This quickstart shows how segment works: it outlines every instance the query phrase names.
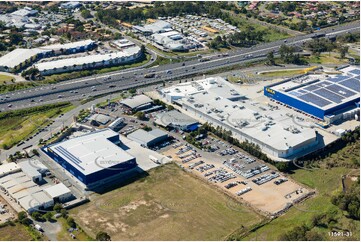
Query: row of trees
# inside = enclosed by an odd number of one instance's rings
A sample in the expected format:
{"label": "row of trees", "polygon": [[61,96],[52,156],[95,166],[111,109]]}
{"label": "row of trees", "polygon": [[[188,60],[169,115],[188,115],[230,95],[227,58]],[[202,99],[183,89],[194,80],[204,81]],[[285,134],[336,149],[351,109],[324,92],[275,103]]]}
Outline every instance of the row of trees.
{"label": "row of trees", "polygon": [[147,6],[147,7],[128,9],[130,8],[122,8],[118,10],[110,10],[98,9],[96,15],[97,18],[104,23],[113,26],[118,26],[117,20],[124,22],[129,22],[134,24],[138,24],[143,21],[149,18],[153,18],[155,19],[159,17],[169,16],[173,17],[181,15],[191,14],[198,15],[206,14],[210,17],[216,18],[220,18],[229,23],[237,26],[237,21],[228,13],[221,10],[232,10],[236,9],[234,3],[230,4],[226,2],[184,2],[174,1],[172,2],[155,2],[153,6]]}
{"label": "row of trees", "polygon": [[237,46],[238,47],[251,47],[249,46],[255,45],[263,41],[264,41],[264,37],[267,33],[266,31],[260,30],[260,31],[250,26],[248,27],[247,27],[245,31],[238,32],[231,34],[226,37],[226,36],[220,37],[222,36],[218,36],[208,44],[209,47],[215,49],[225,48],[229,47],[229,45]]}
{"label": "row of trees", "polygon": [[281,45],[279,51],[279,52],[281,59],[284,63],[291,64],[297,64],[301,65],[302,64],[306,64],[306,61],[302,59],[300,55],[297,52],[296,54],[297,50],[296,47],[284,45]]}
{"label": "row of trees", "polygon": [[305,225],[301,225],[296,227],[290,231],[284,234],[280,237],[280,240],[287,241],[320,241],[324,239],[323,236],[319,233],[315,231],[311,230],[312,228]]}
{"label": "row of trees", "polygon": [[247,141],[241,142],[232,136],[232,132],[222,128],[221,126],[214,127],[208,123],[206,123],[201,126],[200,131],[201,132],[202,132],[206,131],[214,134],[220,138],[235,146],[240,148],[248,153],[253,156],[259,159],[269,163],[275,166],[279,171],[283,172],[287,172],[294,168],[292,162],[278,162],[271,159],[264,153],[261,150],[259,146],[246,140]]}
{"label": "row of trees", "polygon": [[346,192],[342,192],[332,198],[332,203],[337,206],[342,210],[347,211],[349,217],[353,219],[358,220],[360,219],[360,181],[358,178],[358,181],[353,183],[349,190],[346,190]]}
{"label": "row of trees", "polygon": [[269,158],[268,158],[266,154],[265,154],[261,151],[259,146],[247,141],[243,142],[239,142],[239,140],[233,137],[231,131],[221,128],[223,127],[217,126],[216,128],[209,124],[210,123],[206,123],[201,127],[205,130],[212,133],[226,141],[233,145],[234,145],[244,150],[250,154],[251,155],[267,162],[274,162]]}

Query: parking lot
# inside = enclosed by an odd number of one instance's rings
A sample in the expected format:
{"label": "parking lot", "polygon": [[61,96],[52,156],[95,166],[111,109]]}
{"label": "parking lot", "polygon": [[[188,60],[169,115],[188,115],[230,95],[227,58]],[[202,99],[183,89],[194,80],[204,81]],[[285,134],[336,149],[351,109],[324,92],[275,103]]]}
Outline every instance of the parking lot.
{"label": "parking lot", "polygon": [[[296,183],[281,173],[275,170],[268,164],[258,160],[232,147],[224,142],[209,136],[206,140],[210,144],[218,147],[218,149],[212,152],[207,152],[199,150],[184,142],[177,142],[167,149],[163,149],[163,154],[171,158],[188,171],[200,177],[206,181],[220,188],[233,197],[251,206],[255,209],[265,214],[271,215],[276,214],[288,208],[293,203],[297,202],[310,193],[310,191]],[[271,200],[272,203],[266,202]]]}

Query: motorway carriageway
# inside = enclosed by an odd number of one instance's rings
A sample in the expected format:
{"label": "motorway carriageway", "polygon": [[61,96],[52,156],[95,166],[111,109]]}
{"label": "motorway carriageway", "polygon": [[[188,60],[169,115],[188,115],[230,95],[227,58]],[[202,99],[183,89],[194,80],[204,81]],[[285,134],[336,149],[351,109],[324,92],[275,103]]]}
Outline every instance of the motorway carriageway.
{"label": "motorway carriageway", "polygon": [[[174,79],[206,72],[213,69],[264,59],[268,52],[273,51],[277,52],[280,45],[284,44],[297,46],[301,46],[303,42],[310,40],[314,34],[307,34],[309,35],[298,36],[283,40],[267,43],[257,45],[250,48],[244,48],[234,51],[228,52],[228,56],[222,56],[222,53],[205,56],[210,61],[200,62],[198,59],[148,68],[136,68],[126,71],[119,71],[102,75],[97,75],[89,77],[66,81],[59,83],[17,91],[0,95],[0,111],[17,109],[63,101],[67,101],[83,99],[88,97],[137,87]],[[355,22],[319,32],[328,35],[335,35],[347,32],[355,32],[360,30],[359,22]],[[143,78],[146,73],[154,73],[159,77],[153,78]]]}

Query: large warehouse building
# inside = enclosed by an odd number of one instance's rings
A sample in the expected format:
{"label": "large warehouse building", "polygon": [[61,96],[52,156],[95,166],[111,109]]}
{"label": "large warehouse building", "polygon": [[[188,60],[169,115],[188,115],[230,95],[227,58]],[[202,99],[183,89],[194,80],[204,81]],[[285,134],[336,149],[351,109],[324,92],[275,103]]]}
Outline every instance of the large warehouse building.
{"label": "large warehouse building", "polygon": [[156,145],[168,139],[168,134],[165,132],[159,129],[154,129],[148,132],[142,129],[139,129],[135,131],[126,136],[128,138],[138,143],[144,147],[151,147]]}
{"label": "large warehouse building", "polygon": [[143,94],[140,95],[138,95],[124,99],[119,102],[123,107],[126,111],[131,112],[141,111],[148,108],[152,107],[154,101],[147,96]]}
{"label": "large warehouse building", "polygon": [[65,44],[59,44],[44,46],[36,48],[28,49],[18,48],[8,53],[0,58],[0,71],[15,72],[20,70],[30,65],[34,62],[43,58],[56,55],[67,54],[71,54],[79,52],[83,52],[91,49],[95,47],[96,43],[91,40],[84,40]]}
{"label": "large warehouse building", "polygon": [[160,126],[166,128],[170,130],[173,129],[180,130],[188,132],[189,131],[193,131],[197,129],[198,129],[199,123],[198,121],[176,110],[172,110],[167,112],[162,112],[156,115],[155,123]]}
{"label": "large warehouse building", "polygon": [[70,173],[88,187],[105,179],[109,178],[136,167],[137,165],[135,158],[118,146],[121,142],[119,136],[119,134],[110,129],[103,129],[74,138],[42,148],[44,152],[63,167]]}
{"label": "large warehouse building", "polygon": [[[48,185],[40,186],[37,182],[41,181],[33,178],[41,177],[41,173],[48,169],[41,163],[35,160],[27,160],[19,163],[20,164],[10,163],[1,165],[0,172],[0,189],[7,193],[10,197],[26,211],[31,213],[37,210],[50,209],[56,202],[65,202],[71,199],[73,196],[70,190],[62,183],[54,185],[46,184]],[[62,194],[61,198],[59,194]]]}
{"label": "large warehouse building", "polygon": [[161,93],[165,99],[179,105],[189,114],[203,122],[208,122],[216,127],[219,126],[232,132],[233,136],[243,141],[247,141],[258,145],[260,149],[274,158],[288,158],[307,151],[311,149],[318,144],[317,133],[311,128],[297,126],[292,119],[287,119],[281,110],[274,110],[269,106],[253,102],[237,92],[234,86],[218,76],[202,80],[181,84],[161,90]]}
{"label": "large warehouse building", "polygon": [[297,78],[289,79],[264,87],[264,95],[265,95],[274,100],[285,104],[295,109],[313,116],[321,120],[328,121],[329,123],[341,119],[349,118],[357,113],[359,108],[360,94],[360,69],[355,67],[348,67],[341,70],[344,74],[327,76],[321,75],[305,75]]}
{"label": "large warehouse building", "polygon": [[136,61],[142,54],[140,47],[134,46],[114,53],[106,54],[94,54],[96,55],[77,57],[57,60],[35,64],[34,67],[36,67],[42,75],[52,75],[52,74],[76,71],[104,67],[116,65],[120,65]]}

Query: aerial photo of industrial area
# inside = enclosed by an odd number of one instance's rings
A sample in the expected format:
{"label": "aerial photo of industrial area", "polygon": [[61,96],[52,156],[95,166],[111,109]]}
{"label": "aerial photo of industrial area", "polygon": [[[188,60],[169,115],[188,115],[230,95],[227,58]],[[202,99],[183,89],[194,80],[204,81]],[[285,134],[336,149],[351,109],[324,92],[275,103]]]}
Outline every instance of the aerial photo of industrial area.
{"label": "aerial photo of industrial area", "polygon": [[360,241],[360,1],[136,1],[0,1],[0,241],[312,241]]}

